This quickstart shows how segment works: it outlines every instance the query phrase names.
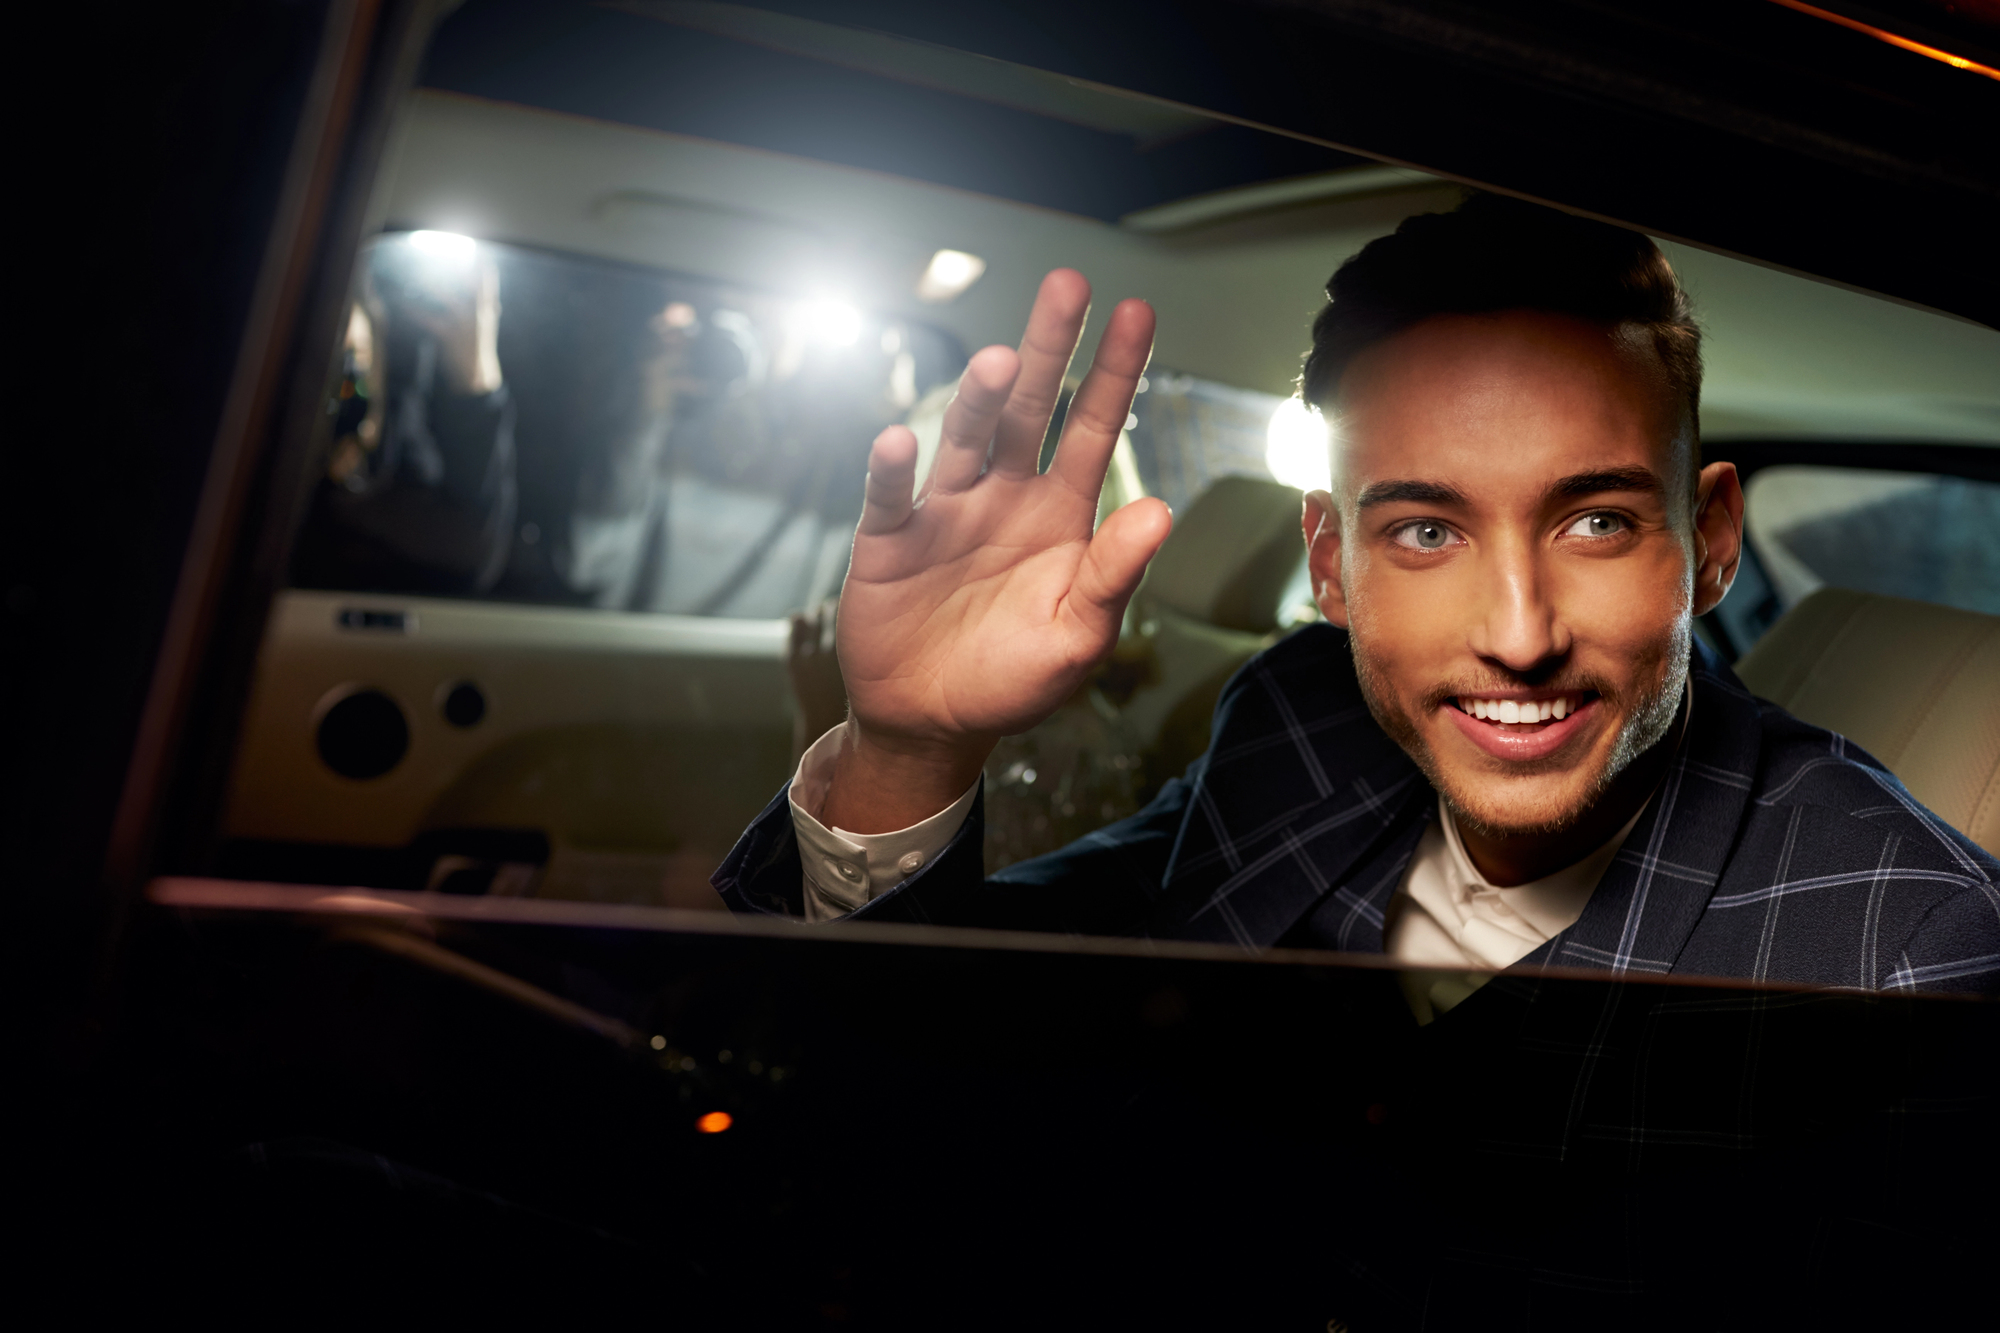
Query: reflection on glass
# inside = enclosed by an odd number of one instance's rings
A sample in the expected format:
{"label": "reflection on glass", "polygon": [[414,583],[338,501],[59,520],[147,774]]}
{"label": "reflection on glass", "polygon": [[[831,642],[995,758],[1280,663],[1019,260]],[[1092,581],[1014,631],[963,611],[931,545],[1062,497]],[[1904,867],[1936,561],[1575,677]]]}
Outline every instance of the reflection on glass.
{"label": "reflection on glass", "polygon": [[900,420],[925,390],[953,380],[964,359],[955,339],[923,324],[872,321],[853,305],[830,297],[800,300],[420,231],[386,238],[371,248],[349,323],[331,458],[294,562],[294,584],[306,588],[417,593],[731,617],[771,618],[815,603],[838,587],[861,494],[868,443],[883,426]]}

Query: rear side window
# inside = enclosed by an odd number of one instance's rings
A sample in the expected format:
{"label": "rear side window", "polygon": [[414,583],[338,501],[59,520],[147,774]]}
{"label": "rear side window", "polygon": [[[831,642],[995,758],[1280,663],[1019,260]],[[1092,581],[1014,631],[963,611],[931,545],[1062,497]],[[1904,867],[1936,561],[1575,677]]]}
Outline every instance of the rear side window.
{"label": "rear side window", "polygon": [[1777,602],[1787,608],[1820,586],[1830,585],[2000,615],[2000,485],[1952,476],[1785,464],[1758,470],[1747,486],[1747,528]]}
{"label": "rear side window", "polygon": [[431,232],[389,234],[369,248],[350,313],[330,449],[293,562],[294,586],[746,618],[778,617],[837,590],[860,506],[870,441],[935,386],[956,380],[965,355],[951,335],[920,322],[872,317],[841,302],[735,288],[721,283]]}

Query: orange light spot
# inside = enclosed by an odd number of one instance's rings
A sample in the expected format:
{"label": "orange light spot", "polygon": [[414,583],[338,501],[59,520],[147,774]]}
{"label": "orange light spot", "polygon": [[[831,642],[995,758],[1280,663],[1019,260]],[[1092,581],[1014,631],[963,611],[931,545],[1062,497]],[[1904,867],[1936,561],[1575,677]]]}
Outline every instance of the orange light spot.
{"label": "orange light spot", "polygon": [[701,1133],[714,1134],[724,1132],[732,1126],[733,1118],[728,1112],[714,1111],[701,1116],[696,1123],[696,1127]]}

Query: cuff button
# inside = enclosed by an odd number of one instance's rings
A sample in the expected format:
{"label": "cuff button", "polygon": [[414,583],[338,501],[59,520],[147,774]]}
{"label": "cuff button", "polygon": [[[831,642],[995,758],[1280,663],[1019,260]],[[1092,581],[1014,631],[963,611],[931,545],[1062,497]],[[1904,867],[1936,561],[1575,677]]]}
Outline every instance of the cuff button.
{"label": "cuff button", "polygon": [[897,865],[900,872],[906,876],[913,874],[922,868],[925,863],[925,856],[920,852],[912,851],[905,854],[898,860]]}
{"label": "cuff button", "polygon": [[858,883],[862,878],[861,873],[856,867],[848,863],[841,862],[835,864],[839,875],[850,882]]}

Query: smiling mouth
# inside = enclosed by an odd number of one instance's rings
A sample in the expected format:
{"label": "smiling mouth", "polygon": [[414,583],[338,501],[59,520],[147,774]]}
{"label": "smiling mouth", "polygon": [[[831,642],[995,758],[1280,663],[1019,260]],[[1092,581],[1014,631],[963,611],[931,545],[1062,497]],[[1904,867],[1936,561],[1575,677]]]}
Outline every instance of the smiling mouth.
{"label": "smiling mouth", "polygon": [[1522,734],[1534,732],[1577,713],[1600,696],[1594,691],[1572,691],[1535,699],[1506,699],[1475,696],[1459,696],[1451,702],[1459,711],[1472,718],[1492,724],[1504,733]]}

